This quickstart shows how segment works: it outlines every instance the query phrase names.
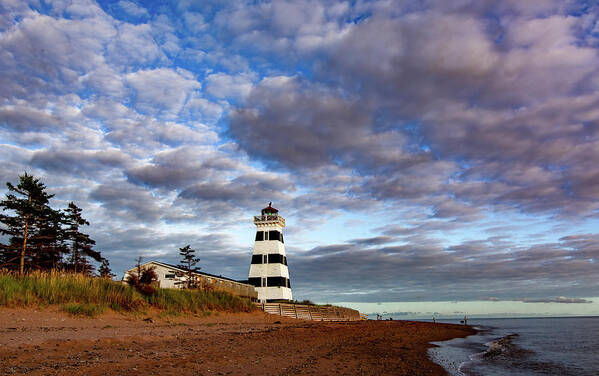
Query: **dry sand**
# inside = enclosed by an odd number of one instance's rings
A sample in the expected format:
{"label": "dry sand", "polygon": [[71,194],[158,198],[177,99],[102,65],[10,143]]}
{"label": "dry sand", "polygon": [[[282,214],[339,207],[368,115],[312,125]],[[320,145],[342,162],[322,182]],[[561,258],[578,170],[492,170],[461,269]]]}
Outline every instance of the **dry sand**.
{"label": "dry sand", "polygon": [[0,375],[241,375],[445,375],[444,370],[427,358],[426,351],[430,341],[437,341],[474,334],[474,330],[463,326],[402,321],[367,321],[347,323],[323,323],[288,319],[259,312],[248,314],[214,314],[208,317],[162,318],[157,314],[136,317],[110,313],[94,318],[73,317],[52,308],[41,310],[0,308]]}

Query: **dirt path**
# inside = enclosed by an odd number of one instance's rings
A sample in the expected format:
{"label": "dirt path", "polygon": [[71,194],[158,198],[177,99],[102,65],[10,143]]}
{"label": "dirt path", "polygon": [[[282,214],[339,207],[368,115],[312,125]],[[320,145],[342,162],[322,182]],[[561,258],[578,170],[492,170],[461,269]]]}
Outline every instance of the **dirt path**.
{"label": "dirt path", "polygon": [[400,321],[374,321],[347,323],[315,323],[282,318],[260,313],[231,315],[222,314],[201,318],[164,319],[155,315],[149,320],[108,313],[96,319],[75,318],[50,309],[42,311],[0,309],[0,374],[5,375],[277,375],[445,375],[441,368],[428,360],[425,352],[429,342],[471,334],[473,330],[458,326]]}

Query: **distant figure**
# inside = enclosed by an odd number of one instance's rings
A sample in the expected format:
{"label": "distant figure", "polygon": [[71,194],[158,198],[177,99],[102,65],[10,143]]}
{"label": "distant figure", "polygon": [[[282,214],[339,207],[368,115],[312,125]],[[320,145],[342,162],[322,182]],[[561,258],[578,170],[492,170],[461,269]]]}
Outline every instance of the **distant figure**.
{"label": "distant figure", "polygon": [[467,325],[467,317],[465,314],[463,321],[464,325]]}
{"label": "distant figure", "polygon": [[434,316],[432,318],[433,323],[436,323],[436,320]]}

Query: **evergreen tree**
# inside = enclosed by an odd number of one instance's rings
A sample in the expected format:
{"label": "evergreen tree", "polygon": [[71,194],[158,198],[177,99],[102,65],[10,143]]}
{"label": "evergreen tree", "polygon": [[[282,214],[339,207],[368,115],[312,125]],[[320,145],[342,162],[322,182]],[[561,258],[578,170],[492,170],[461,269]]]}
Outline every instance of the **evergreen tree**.
{"label": "evergreen tree", "polygon": [[80,232],[80,227],[84,225],[89,225],[89,222],[81,216],[82,210],[71,201],[64,213],[64,222],[67,226],[65,230],[65,237],[69,245],[70,256],[67,263],[66,268],[76,273],[91,274],[93,267],[86,258],[90,257],[99,262],[103,260],[100,253],[94,250],[95,241],[86,234]]}
{"label": "evergreen tree", "polygon": [[109,263],[107,259],[103,258],[100,266],[98,270],[100,277],[105,278],[111,279],[116,275],[111,272]]}
{"label": "evergreen tree", "polygon": [[63,227],[64,216],[62,212],[55,210],[50,210],[47,215],[42,220],[38,222],[38,233],[36,237],[32,239],[31,244],[33,249],[32,256],[32,264],[38,268],[44,270],[57,269],[63,267],[63,254],[69,252],[64,242],[65,234]]}
{"label": "evergreen tree", "polygon": [[[47,194],[45,185],[30,175],[25,173],[19,177],[19,183],[15,186],[7,181],[7,185],[9,192],[4,200],[0,202],[3,214],[0,215],[0,222],[4,227],[0,228],[0,234],[4,235],[9,237],[9,244],[2,245],[0,257],[0,266],[24,273],[26,268],[40,267],[40,265],[33,265],[33,262],[38,261],[42,256],[39,244],[47,234],[41,229],[48,224],[48,219],[55,214],[48,204],[53,195]],[[7,211],[13,215],[3,213]]]}
{"label": "evergreen tree", "polygon": [[179,249],[181,254],[182,258],[178,267],[186,270],[186,280],[178,283],[180,284],[184,284],[187,289],[197,288],[199,283],[198,284],[198,279],[195,273],[199,271],[201,268],[195,266],[201,259],[195,256],[195,250],[190,248],[190,245],[188,245]]}

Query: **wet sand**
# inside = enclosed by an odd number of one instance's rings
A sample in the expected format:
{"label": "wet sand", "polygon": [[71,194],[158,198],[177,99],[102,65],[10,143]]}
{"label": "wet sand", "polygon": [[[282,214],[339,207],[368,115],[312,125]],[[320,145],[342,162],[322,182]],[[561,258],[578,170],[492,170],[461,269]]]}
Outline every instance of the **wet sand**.
{"label": "wet sand", "polygon": [[345,323],[323,323],[288,319],[259,312],[246,314],[213,314],[207,317],[161,317],[158,313],[135,317],[112,313],[107,313],[95,318],[73,317],[51,308],[40,310],[4,309],[0,311],[0,375],[7,375],[296,375],[446,375],[445,371],[427,358],[427,349],[432,341],[440,341],[474,334],[474,330],[463,326],[402,321],[368,321]]}

